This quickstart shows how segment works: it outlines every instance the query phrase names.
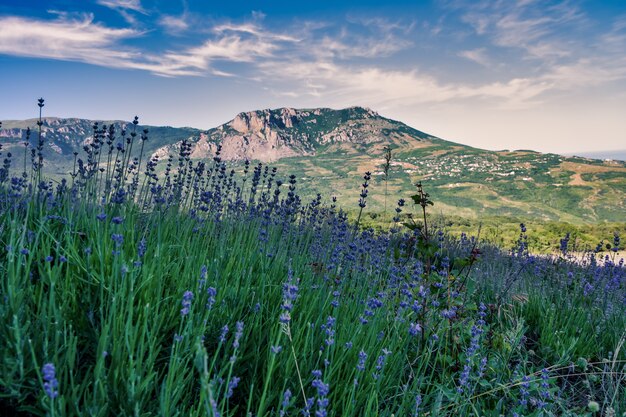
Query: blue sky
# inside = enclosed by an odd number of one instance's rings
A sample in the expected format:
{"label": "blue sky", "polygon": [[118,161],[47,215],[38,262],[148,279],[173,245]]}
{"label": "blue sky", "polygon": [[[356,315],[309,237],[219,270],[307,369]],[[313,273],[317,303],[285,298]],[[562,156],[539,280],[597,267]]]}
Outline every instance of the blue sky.
{"label": "blue sky", "polygon": [[45,114],[52,116],[130,120],[136,113],[145,124],[210,128],[225,122],[241,111],[281,107],[343,107],[361,105],[442,138],[489,149],[529,149],[565,153],[626,148],[626,1],[452,0],[414,1],[316,1],[220,2],[164,0],[4,1],[0,5],[0,120],[35,117],[37,97],[46,98]]}

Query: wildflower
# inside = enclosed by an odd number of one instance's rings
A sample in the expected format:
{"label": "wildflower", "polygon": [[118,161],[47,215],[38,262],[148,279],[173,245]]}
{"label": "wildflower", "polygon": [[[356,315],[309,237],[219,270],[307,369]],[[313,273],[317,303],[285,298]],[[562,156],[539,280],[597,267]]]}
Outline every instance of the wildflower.
{"label": "wildflower", "polygon": [[28,249],[26,248],[22,248],[20,251],[21,254],[24,255],[28,255],[30,253]]}
{"label": "wildflower", "polygon": [[97,217],[96,218],[100,221],[104,221],[105,220],[107,216],[106,213],[102,212],[95,216]]}
{"label": "wildflower", "polygon": [[189,314],[192,300],[194,296],[193,292],[189,291],[187,291],[183,294],[183,298],[181,302],[183,308],[180,310],[181,316],[185,316]]}
{"label": "wildflower", "polygon": [[377,359],[376,371],[372,375],[375,380],[379,379],[380,373],[383,369],[386,363],[387,358],[391,353],[391,351],[383,347],[382,352],[382,353]]}
{"label": "wildflower", "polygon": [[288,275],[288,280],[283,285],[283,302],[281,306],[284,312],[281,315],[279,319],[281,323],[286,324],[290,323],[291,317],[291,311],[293,307],[293,303],[297,297],[298,289],[297,280],[294,284],[291,274],[291,269]]}
{"label": "wildflower", "polygon": [[330,346],[334,344],[335,326],[336,320],[333,316],[329,316],[326,324],[322,326],[326,333],[327,337],[325,340],[326,345]]}
{"label": "wildflower", "polygon": [[206,265],[202,265],[200,273],[199,285],[201,289],[204,285],[205,285],[207,276],[207,269]]}
{"label": "wildflower", "polygon": [[522,379],[522,381],[520,385],[520,398],[518,402],[520,406],[526,406],[528,403],[528,399],[530,392],[529,393],[530,385],[530,377],[526,375]]}
{"label": "wildflower", "polygon": [[67,262],[67,258],[65,256],[61,255],[60,257],[59,255],[59,260],[62,264],[63,263]]}
{"label": "wildflower", "polygon": [[362,349],[359,353],[359,361],[356,367],[357,370],[362,372],[363,371],[365,370],[365,363],[367,359],[368,354],[364,351]]}
{"label": "wildflower", "polygon": [[415,398],[415,408],[414,410],[413,417],[417,417],[419,415],[420,407],[422,403],[422,398],[420,394],[417,394]]}
{"label": "wildflower", "polygon": [[111,235],[111,239],[115,242],[116,246],[118,247],[122,245],[124,239],[122,234],[115,234],[115,233]]}
{"label": "wildflower", "polygon": [[111,219],[112,223],[116,224],[120,225],[119,224],[123,223],[124,219],[123,218],[119,216],[116,216]]}
{"label": "wildflower", "polygon": [[409,334],[412,336],[417,336],[422,330],[421,326],[417,323],[410,323],[409,328]]}
{"label": "wildflower", "polygon": [[137,252],[138,258],[143,258],[143,257],[145,254],[147,248],[146,239],[144,238],[142,238],[139,243],[138,246]]}
{"label": "wildflower", "polygon": [[281,352],[283,348],[281,347],[283,346],[278,345],[274,346],[274,345],[270,347],[271,352],[275,355]]}
{"label": "wildflower", "polygon": [[207,310],[210,310],[214,304],[216,300],[216,298],[215,298],[217,293],[216,288],[212,287],[208,287],[207,290],[208,298],[206,306]]}
{"label": "wildflower", "polygon": [[239,343],[240,339],[243,334],[244,324],[241,320],[236,323],[236,330],[234,339],[233,344],[233,348],[237,349],[238,347],[239,349]]}
{"label": "wildflower", "polygon": [[44,381],[43,387],[46,395],[52,399],[56,398],[58,395],[58,381],[55,375],[55,368],[54,364],[50,363],[46,363],[42,368],[42,372]]}
{"label": "wildflower", "polygon": [[454,309],[447,310],[449,309],[445,309],[441,311],[441,316],[444,318],[449,319],[453,319],[456,315],[456,313]]}
{"label": "wildflower", "polygon": [[329,401],[327,397],[329,393],[330,389],[329,384],[324,383],[321,378],[322,378],[322,372],[318,370],[314,370],[312,373],[315,378],[311,384],[317,391],[317,406],[316,417],[326,417],[327,413],[326,408],[328,407]]}
{"label": "wildflower", "polygon": [[232,397],[233,393],[233,390],[237,387],[240,380],[240,378],[235,376],[230,379],[230,380],[228,384],[227,391],[227,392],[225,396],[227,399]]}
{"label": "wildflower", "polygon": [[50,255],[49,255],[45,257],[45,261],[48,262],[52,262],[54,259],[54,257]]}
{"label": "wildflower", "polygon": [[291,390],[287,389],[286,389],[283,394],[283,399],[281,409],[279,416],[280,417],[284,417],[286,414],[286,410],[289,406],[290,400],[292,396]]}
{"label": "wildflower", "polygon": [[226,337],[229,331],[229,329],[228,325],[224,325],[221,330],[220,336],[219,339],[220,343],[224,343],[226,341]]}

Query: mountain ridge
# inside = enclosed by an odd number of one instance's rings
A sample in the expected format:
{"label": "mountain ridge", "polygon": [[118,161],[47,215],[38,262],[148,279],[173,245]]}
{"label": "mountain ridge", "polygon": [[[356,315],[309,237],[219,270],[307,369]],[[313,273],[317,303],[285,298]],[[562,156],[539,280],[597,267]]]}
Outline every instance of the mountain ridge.
{"label": "mountain ridge", "polygon": [[[382,184],[397,196],[412,189],[416,180],[428,181],[433,197],[444,211],[465,216],[504,215],[576,222],[621,221],[626,210],[626,162],[605,161],[525,150],[511,151],[488,151],[444,140],[383,116],[370,109],[357,106],[338,110],[326,108],[296,109],[287,107],[241,112],[229,121],[209,130],[160,126],[133,126],[132,122],[114,121],[97,122],[75,118],[43,118],[42,130],[44,141],[44,168],[49,174],[62,175],[72,171],[75,151],[82,155],[85,146],[92,146],[95,125],[104,147],[120,145],[125,147],[131,131],[135,128],[137,141],[145,128],[149,139],[143,143],[145,155],[162,160],[177,157],[183,141],[190,145],[191,158],[199,160],[212,159],[218,146],[222,146],[220,158],[240,170],[244,160],[255,160],[277,166],[283,173],[298,173],[298,186],[306,196],[331,191],[347,202],[358,196],[358,185],[365,170],[373,172],[372,189]],[[0,132],[3,148],[0,152],[12,152],[22,161],[26,126],[31,126],[30,144],[35,147],[38,139],[37,118],[24,121],[4,121]],[[387,205],[380,192],[371,192],[369,207],[380,211]],[[384,171],[384,151],[388,145],[392,150],[392,159],[387,176]],[[140,146],[136,146],[131,149],[136,157]]]}

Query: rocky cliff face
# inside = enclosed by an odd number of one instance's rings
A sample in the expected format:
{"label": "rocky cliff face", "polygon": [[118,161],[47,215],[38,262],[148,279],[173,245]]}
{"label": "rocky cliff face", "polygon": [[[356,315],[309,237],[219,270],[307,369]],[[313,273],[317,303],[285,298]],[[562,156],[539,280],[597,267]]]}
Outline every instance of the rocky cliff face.
{"label": "rocky cliff face", "polygon": [[[357,107],[338,110],[324,108],[312,109],[281,108],[273,110],[262,110],[240,113],[232,120],[193,139],[191,157],[196,158],[209,158],[213,156],[218,144],[222,145],[222,160],[258,160],[264,162],[270,162],[286,157],[315,155],[333,145],[347,143],[362,145],[377,143],[390,143],[406,145],[418,141],[432,139],[432,137],[398,122],[384,118],[370,109]],[[161,157],[179,148],[180,144],[176,143],[159,148],[153,155]]]}
{"label": "rocky cliff face", "polygon": [[[182,141],[187,140],[192,143],[191,157],[195,159],[209,159],[214,156],[218,145],[222,146],[221,158],[225,160],[258,160],[264,162],[271,162],[287,157],[316,155],[343,146],[359,147],[374,144],[393,144],[401,146],[414,146],[418,142],[434,138],[398,122],[382,117],[372,110],[361,107],[352,107],[347,109],[335,110],[326,108],[306,109],[283,108],[243,112],[227,123],[204,132],[197,129],[147,126],[137,126],[137,133],[145,128],[149,130],[148,139],[145,143],[145,153],[162,159],[167,158],[169,154],[177,155]],[[74,118],[49,118],[43,118],[42,135],[45,141],[44,153],[46,163],[61,166],[72,162],[74,152],[83,153],[83,148],[93,142],[93,131],[94,121]],[[0,133],[4,149],[23,147],[27,127],[31,128],[30,142],[34,147],[38,138],[37,119],[20,121],[4,121]],[[121,121],[100,121],[98,127],[115,126],[114,147],[119,141],[125,143],[133,124]],[[125,138],[120,137],[123,129],[127,130]],[[137,145],[133,150],[133,154],[139,150]]]}

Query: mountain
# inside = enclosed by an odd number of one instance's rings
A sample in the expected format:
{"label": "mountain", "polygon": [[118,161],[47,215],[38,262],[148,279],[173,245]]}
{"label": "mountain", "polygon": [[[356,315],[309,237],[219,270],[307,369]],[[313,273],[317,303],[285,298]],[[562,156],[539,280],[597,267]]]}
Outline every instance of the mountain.
{"label": "mountain", "polygon": [[[282,108],[273,110],[263,110],[240,113],[232,120],[216,128],[211,129],[192,140],[192,157],[201,158],[213,157],[218,144],[222,145],[221,158],[230,161],[257,160],[263,162],[273,162],[287,157],[308,156],[315,156],[346,144],[350,147],[362,148],[374,144],[386,144],[398,147],[416,147],[422,141],[441,140],[409,127],[402,123],[382,117],[370,109],[359,107],[353,107],[336,111],[327,108],[305,109]],[[161,157],[179,148],[180,142],[159,148],[155,154]]]}
{"label": "mountain", "polygon": [[[125,140],[134,129],[138,137],[147,129],[144,153],[163,160],[170,155],[176,156],[183,140],[191,145],[191,157],[197,159],[213,158],[218,145],[222,145],[221,158],[239,171],[245,159],[256,160],[276,166],[283,175],[297,174],[300,193],[309,197],[319,192],[326,196],[336,195],[342,205],[349,208],[356,206],[362,174],[367,171],[373,172],[367,210],[391,211],[398,198],[407,199],[414,193],[414,182],[420,178],[436,203],[435,211],[464,217],[505,216],[523,219],[555,220],[576,223],[592,223],[608,221],[624,221],[626,210],[626,163],[540,153],[526,150],[510,151],[487,151],[443,140],[382,116],[367,108],[353,107],[339,110],[323,108],[311,109],[284,108],[240,113],[233,120],[207,131],[191,128],[143,126],[121,121],[100,121],[95,130],[113,127],[113,143]],[[79,119],[44,118],[42,126],[46,172],[55,175],[71,171],[75,152],[81,157],[83,147],[91,145],[94,135],[94,121]],[[26,127],[31,126],[30,144],[35,145],[38,139],[36,119],[22,121],[4,121],[0,133],[3,149],[14,154],[14,170],[22,165]],[[393,151],[387,178],[384,171],[384,150],[388,145]],[[134,145],[132,153],[138,154],[139,145]]]}
{"label": "mountain", "polygon": [[[97,121],[75,118],[67,118],[47,117],[42,119],[41,134],[44,141],[44,170],[50,174],[65,174],[71,171],[74,158],[74,152],[84,153],[84,147],[89,145],[93,142],[95,130],[104,128],[108,131],[113,126],[115,142],[122,141],[122,132],[128,138],[134,130],[138,138],[144,129],[148,129],[149,139],[145,144],[145,151],[148,155],[164,145],[179,142],[182,138],[197,137],[201,134],[201,130],[192,128],[176,128],[165,126],[146,126],[138,125],[134,127],[133,123],[122,121]],[[27,136],[27,128],[30,128],[29,142],[32,147],[36,146],[38,141],[38,132],[37,119],[30,119],[26,120],[4,120],[0,129],[0,142],[5,152],[10,152],[16,157],[23,161],[24,146]]]}

